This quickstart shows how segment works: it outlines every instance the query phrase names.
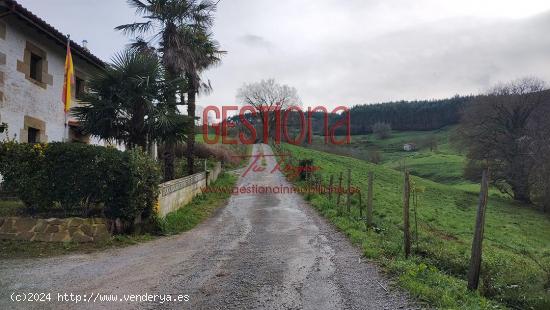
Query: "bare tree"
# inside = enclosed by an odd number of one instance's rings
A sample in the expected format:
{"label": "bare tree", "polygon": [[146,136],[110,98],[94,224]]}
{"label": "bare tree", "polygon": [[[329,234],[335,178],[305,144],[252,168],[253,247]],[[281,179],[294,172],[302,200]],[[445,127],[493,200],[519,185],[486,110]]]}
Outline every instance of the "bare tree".
{"label": "bare tree", "polygon": [[438,144],[438,140],[436,136],[432,134],[431,134],[422,139],[420,143],[421,147],[427,147],[431,150],[429,151],[433,151],[437,150]]}
{"label": "bare tree", "polygon": [[386,139],[390,137],[391,135],[391,124],[383,122],[377,122],[372,126],[372,130],[375,135],[380,139]]}
{"label": "bare tree", "polygon": [[534,148],[537,140],[531,125],[537,113],[543,105],[548,103],[548,92],[544,91],[545,85],[543,81],[532,78],[525,78],[510,83],[498,85],[487,94],[476,99],[464,112],[458,131],[461,143],[468,149],[468,156],[470,160],[482,161],[490,166],[493,173],[493,180],[501,190],[510,194],[517,200],[525,202],[531,202],[531,176],[537,155]]}
{"label": "bare tree", "polygon": [[[270,134],[274,134],[275,124],[275,111],[279,108],[282,112],[292,106],[301,106],[301,101],[298,95],[296,88],[286,85],[277,83],[273,78],[254,83],[245,84],[238,90],[237,99],[241,104],[254,107],[257,111],[263,127],[261,128],[268,128]],[[267,117],[264,117],[265,113],[267,113]]]}

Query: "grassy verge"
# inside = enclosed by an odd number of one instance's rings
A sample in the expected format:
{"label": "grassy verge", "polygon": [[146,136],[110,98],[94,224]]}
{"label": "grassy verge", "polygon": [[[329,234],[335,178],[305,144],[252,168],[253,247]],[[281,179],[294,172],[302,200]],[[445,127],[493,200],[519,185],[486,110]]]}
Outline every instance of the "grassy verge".
{"label": "grassy verge", "polygon": [[[39,242],[0,240],[0,259],[37,258],[79,253],[91,253],[104,250],[129,246],[161,238],[158,236],[145,234],[143,235],[123,235],[115,236],[104,242],[92,243],[78,243],[74,242],[62,243]],[[230,194],[214,193],[209,193],[195,197],[191,203],[175,212],[171,213],[163,220],[161,220],[161,225],[166,234],[177,234],[191,229],[211,215],[215,210],[224,204]],[[222,173],[217,180],[211,186],[234,186],[236,179],[234,175],[227,173]],[[14,215],[7,211],[21,206],[11,203],[0,204],[0,210],[8,216]],[[11,207],[3,209],[5,205]]]}
{"label": "grassy verge", "polygon": [[91,243],[84,243],[68,242],[64,243],[44,242],[17,241],[5,240],[0,240],[0,259],[38,258],[56,256],[68,254],[83,253],[85,254],[114,248],[118,248],[156,239],[158,237],[146,234],[148,235],[139,235],[115,236],[105,242]]}
{"label": "grassy verge", "polygon": [[[229,193],[217,193],[211,192],[209,193],[196,196],[189,205],[186,206],[168,214],[161,222],[163,231],[168,234],[177,234],[191,229],[207,218],[226,202],[230,195]],[[228,188],[234,186],[237,178],[235,175],[228,173],[222,173],[219,177],[217,181],[209,186],[216,187],[226,187]]]}
{"label": "grassy verge", "polygon": [[[414,296],[439,308],[450,309],[501,309],[507,307],[521,309],[550,309],[550,219],[529,207],[521,205],[498,195],[490,195],[486,221],[481,285],[478,293],[466,290],[466,278],[478,196],[474,192],[416,177],[411,178],[415,187],[425,189],[418,193],[418,207],[412,206],[411,217],[413,236],[418,235],[418,242],[413,243],[414,255],[406,260],[403,254],[402,209],[402,189],[403,177],[398,171],[356,159],[289,145],[282,145],[283,151],[292,153],[295,159],[314,159],[314,165],[323,169],[319,172],[326,184],[329,177],[352,168],[352,183],[366,193],[368,172],[373,171],[375,175],[374,194],[374,229],[366,230],[364,222],[359,219],[359,210],[355,207],[350,214],[338,214],[334,201],[329,201],[326,195],[311,195],[305,196],[316,209],[350,237],[352,241],[362,247],[366,256],[376,261],[397,278],[399,284],[405,288]],[[416,235],[414,216],[416,210],[419,230]]]}
{"label": "grassy verge", "polygon": [[23,203],[19,201],[15,200],[7,200],[3,201],[0,201],[0,217],[3,217],[18,216],[20,212],[24,207]]}

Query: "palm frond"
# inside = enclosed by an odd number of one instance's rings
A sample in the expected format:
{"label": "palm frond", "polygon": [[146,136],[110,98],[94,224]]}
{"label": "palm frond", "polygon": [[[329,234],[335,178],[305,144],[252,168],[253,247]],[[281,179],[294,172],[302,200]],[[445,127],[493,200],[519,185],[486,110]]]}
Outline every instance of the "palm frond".
{"label": "palm frond", "polygon": [[148,13],[150,9],[149,5],[148,5],[144,3],[140,0],[127,0],[128,5],[136,10],[136,14],[139,15],[143,15]]}
{"label": "palm frond", "polygon": [[146,22],[137,22],[129,24],[126,24],[115,27],[115,31],[116,30],[122,31],[125,34],[127,35],[144,34],[148,32],[153,28],[153,24],[150,20]]}

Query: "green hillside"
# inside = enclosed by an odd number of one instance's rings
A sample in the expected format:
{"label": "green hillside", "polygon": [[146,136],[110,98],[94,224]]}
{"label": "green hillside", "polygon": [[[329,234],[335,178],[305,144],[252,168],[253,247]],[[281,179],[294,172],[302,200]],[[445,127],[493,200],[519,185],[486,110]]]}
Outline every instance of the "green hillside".
{"label": "green hillside", "polygon": [[[324,145],[323,137],[315,137],[311,147],[315,149],[349,156],[364,160],[371,161],[371,152],[379,152],[381,164],[392,169],[402,170],[404,164],[412,174],[438,182],[449,184],[460,184],[464,183],[462,176],[465,163],[465,156],[452,146],[449,140],[454,127],[446,127],[435,131],[408,131],[402,132],[394,131],[388,139],[379,139],[375,134],[363,135],[352,135],[350,145],[343,145],[336,148]],[[418,147],[416,151],[410,152],[403,151],[404,143],[415,143]],[[436,147],[432,150],[424,142],[430,138],[436,140]]]}
{"label": "green hillside", "polygon": [[[550,309],[550,220],[527,206],[521,206],[508,199],[494,193],[490,194],[485,230],[482,283],[479,288],[482,296],[466,291],[466,279],[477,203],[477,196],[472,185],[460,186],[439,183],[418,177],[413,177],[414,187],[418,189],[418,243],[413,245],[416,254],[410,259],[404,259],[402,247],[402,173],[390,168],[394,163],[390,160],[383,165],[375,165],[362,160],[284,144],[281,151],[292,152],[294,159],[313,159],[315,166],[321,167],[320,173],[326,186],[329,176],[352,169],[352,183],[366,195],[367,177],[369,171],[375,172],[374,201],[374,215],[375,229],[365,232],[365,225],[358,219],[359,211],[354,207],[351,216],[337,214],[335,202],[329,202],[325,195],[313,195],[308,197],[317,209],[343,231],[355,242],[362,245],[366,256],[377,260],[390,272],[397,276],[400,284],[406,288],[414,295],[440,308],[467,309],[492,309],[500,307]],[[458,169],[453,165],[444,166],[449,154],[442,153],[425,156],[417,155],[408,161],[408,165],[416,164],[421,172],[432,171],[434,179],[450,170]],[[428,165],[425,170],[421,164],[431,161],[441,162],[441,169]],[[395,136],[390,140],[383,141],[389,147],[404,137]],[[413,235],[415,226],[413,205],[411,212]]]}
{"label": "green hillside", "polygon": [[[432,131],[393,131],[390,138],[380,139],[373,134],[351,136],[351,143],[347,145],[341,145],[336,148],[330,145],[325,145],[323,138],[318,136],[314,137],[312,145],[303,145],[310,148],[339,155],[349,156],[371,162],[371,154],[374,150],[380,154],[381,160],[378,164],[401,172],[405,166],[413,175],[437,182],[451,185],[456,188],[475,193],[479,192],[479,185],[464,179],[463,173],[466,162],[466,158],[464,154],[451,144],[450,140],[454,127],[446,127]],[[403,144],[412,142],[417,144],[417,150],[409,152],[403,150]],[[433,149],[425,145],[425,140],[432,137],[436,140],[437,147]],[[490,188],[491,194],[502,195],[496,188]]]}

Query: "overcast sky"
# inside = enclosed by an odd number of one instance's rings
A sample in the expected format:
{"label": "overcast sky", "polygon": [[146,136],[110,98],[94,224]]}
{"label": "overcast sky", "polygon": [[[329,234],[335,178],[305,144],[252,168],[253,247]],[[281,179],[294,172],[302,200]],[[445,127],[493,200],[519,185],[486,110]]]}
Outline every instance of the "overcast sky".
{"label": "overcast sky", "polygon": [[[550,0],[324,0],[221,0],[216,13],[215,37],[228,52],[220,66],[205,72],[204,76],[210,80],[214,88],[212,94],[198,98],[201,105],[225,105],[234,104],[237,89],[244,83],[272,77],[280,82],[296,87],[305,106],[324,106],[351,105],[406,99],[426,99],[481,92],[496,83],[526,76],[537,76],[550,82]],[[18,0],[21,4],[78,42],[87,38],[92,53],[107,61],[128,42],[127,38],[112,29],[117,25],[135,21],[134,13],[123,0]]]}

